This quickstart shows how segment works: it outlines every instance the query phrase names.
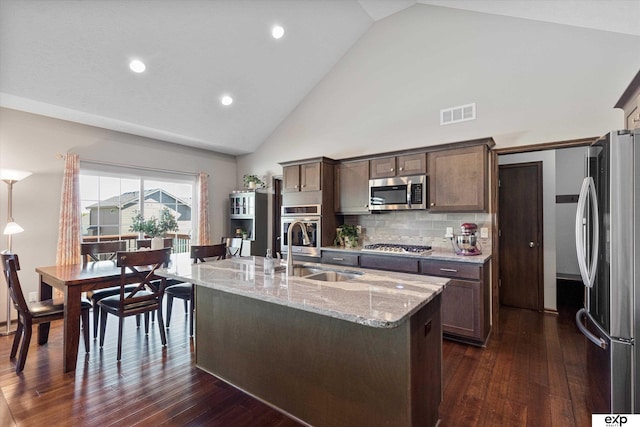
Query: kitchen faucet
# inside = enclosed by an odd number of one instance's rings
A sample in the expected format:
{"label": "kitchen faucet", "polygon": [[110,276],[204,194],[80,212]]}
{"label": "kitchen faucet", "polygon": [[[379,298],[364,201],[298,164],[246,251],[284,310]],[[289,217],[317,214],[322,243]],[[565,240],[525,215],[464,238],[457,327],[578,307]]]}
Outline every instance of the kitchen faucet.
{"label": "kitchen faucet", "polygon": [[295,220],[289,225],[287,233],[287,245],[288,243],[287,252],[287,276],[293,276],[294,272],[293,264],[292,247],[293,247],[292,240],[292,231],[295,225],[299,225],[301,229],[303,236],[303,244],[308,245],[311,243],[307,233],[306,225],[300,220]]}

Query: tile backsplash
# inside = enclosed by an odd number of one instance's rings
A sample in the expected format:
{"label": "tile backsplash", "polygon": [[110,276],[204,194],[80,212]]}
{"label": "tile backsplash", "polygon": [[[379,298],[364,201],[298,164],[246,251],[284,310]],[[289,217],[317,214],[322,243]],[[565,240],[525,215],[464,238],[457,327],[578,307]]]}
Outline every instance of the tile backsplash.
{"label": "tile backsplash", "polygon": [[[447,227],[452,227],[454,234],[460,234],[460,225],[466,222],[476,223],[478,227],[478,238],[480,233],[480,228],[487,227],[490,235],[492,224],[492,214],[486,213],[430,213],[426,211],[400,211],[396,212],[383,212],[379,214],[352,216],[345,216],[345,223],[362,226],[361,245],[376,243],[398,243],[416,245],[430,245],[435,249],[452,250],[450,238],[444,238]],[[491,238],[479,238],[484,253],[491,253]]]}

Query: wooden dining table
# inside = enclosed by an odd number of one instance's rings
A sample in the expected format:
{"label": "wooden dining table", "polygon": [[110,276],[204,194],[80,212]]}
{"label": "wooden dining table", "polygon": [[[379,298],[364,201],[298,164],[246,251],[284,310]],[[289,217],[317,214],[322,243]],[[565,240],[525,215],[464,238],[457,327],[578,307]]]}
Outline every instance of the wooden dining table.
{"label": "wooden dining table", "polygon": [[[87,292],[120,285],[121,268],[117,267],[115,261],[95,261],[82,264],[61,265],[42,267],[37,267],[36,271],[39,275],[39,281],[40,301],[52,298],[53,288],[60,290],[64,293],[63,360],[63,372],[70,372],[76,369],[80,335],[81,300],[83,292]],[[38,332],[38,341],[41,345],[47,342],[49,331],[49,323],[39,325]],[[179,254],[172,254],[171,259],[172,263],[188,264],[190,261],[188,252]],[[130,272],[131,282],[135,282],[134,274]]]}

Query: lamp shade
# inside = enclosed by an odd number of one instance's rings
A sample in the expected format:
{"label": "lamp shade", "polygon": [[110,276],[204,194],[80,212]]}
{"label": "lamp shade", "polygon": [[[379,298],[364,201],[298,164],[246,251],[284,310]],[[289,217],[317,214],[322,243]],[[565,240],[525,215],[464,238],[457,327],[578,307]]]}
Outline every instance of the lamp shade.
{"label": "lamp shade", "polygon": [[3,234],[6,235],[11,235],[20,233],[24,231],[24,230],[20,225],[15,222],[11,221],[12,222],[8,222],[4,230]]}
{"label": "lamp shade", "polygon": [[23,171],[11,169],[0,169],[0,179],[6,181],[12,181],[16,182],[21,180],[31,175],[32,173],[27,171]]}

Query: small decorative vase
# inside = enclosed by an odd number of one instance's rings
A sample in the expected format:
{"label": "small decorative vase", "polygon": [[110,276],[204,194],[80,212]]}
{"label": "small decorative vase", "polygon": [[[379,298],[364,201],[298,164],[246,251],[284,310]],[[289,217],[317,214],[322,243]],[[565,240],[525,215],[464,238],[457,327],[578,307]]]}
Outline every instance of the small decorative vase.
{"label": "small decorative vase", "polygon": [[256,183],[252,181],[253,182],[249,182],[248,184],[248,188],[251,189],[255,189],[256,187]]}
{"label": "small decorative vase", "polygon": [[164,242],[162,237],[153,237],[151,240],[151,248],[152,250],[163,249],[164,245]]}

